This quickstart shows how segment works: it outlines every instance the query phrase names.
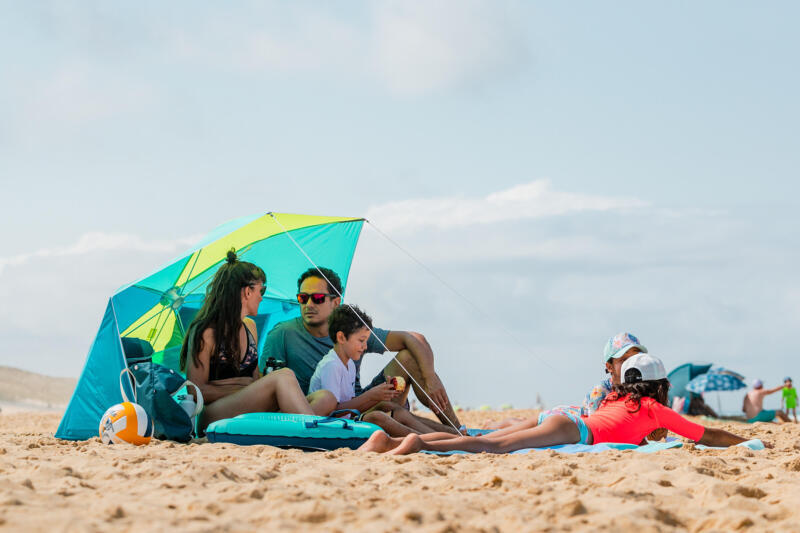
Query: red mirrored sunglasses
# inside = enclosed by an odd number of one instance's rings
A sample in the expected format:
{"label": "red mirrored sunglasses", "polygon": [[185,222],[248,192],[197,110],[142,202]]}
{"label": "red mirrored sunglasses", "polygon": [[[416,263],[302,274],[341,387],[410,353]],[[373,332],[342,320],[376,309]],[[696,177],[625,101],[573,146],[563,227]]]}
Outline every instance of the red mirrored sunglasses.
{"label": "red mirrored sunglasses", "polygon": [[315,304],[322,304],[328,296],[332,297],[336,297],[337,295],[325,293],[297,293],[297,301],[301,304],[306,304],[310,300]]}

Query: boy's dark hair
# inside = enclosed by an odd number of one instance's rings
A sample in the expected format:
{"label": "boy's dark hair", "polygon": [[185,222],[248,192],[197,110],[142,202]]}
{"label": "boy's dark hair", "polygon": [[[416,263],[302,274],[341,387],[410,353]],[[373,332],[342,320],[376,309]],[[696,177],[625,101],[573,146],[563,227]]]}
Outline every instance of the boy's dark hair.
{"label": "boy's dark hair", "polygon": [[641,400],[646,397],[652,398],[663,405],[668,406],[668,393],[670,385],[669,380],[665,378],[660,380],[642,381],[635,383],[624,383],[612,386],[612,392],[604,399],[603,403],[615,401],[630,395],[626,401],[626,405],[630,408],[635,407],[630,412],[637,412],[641,407]]}
{"label": "boy's dark hair", "polygon": [[337,334],[339,331],[343,332],[346,338],[364,327],[365,322],[369,329],[373,329],[372,320],[366,313],[355,306],[341,305],[334,309],[328,319],[329,333],[331,339],[335,344],[337,341]]}
{"label": "boy's dark hair", "polygon": [[323,279],[327,278],[328,292],[337,296],[342,294],[342,285],[339,276],[331,269],[323,267],[311,268],[302,273],[298,280],[297,285],[299,290],[301,285],[307,278],[314,277]]}

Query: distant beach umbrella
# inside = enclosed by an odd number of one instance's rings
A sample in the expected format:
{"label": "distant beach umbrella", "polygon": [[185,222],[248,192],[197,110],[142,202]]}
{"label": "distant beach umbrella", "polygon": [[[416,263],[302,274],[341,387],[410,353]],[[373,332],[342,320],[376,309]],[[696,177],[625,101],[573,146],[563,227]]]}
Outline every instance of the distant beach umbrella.
{"label": "distant beach umbrella", "polygon": [[746,388],[745,377],[740,374],[722,367],[714,366],[708,372],[693,379],[686,385],[686,390],[694,393],[701,394],[705,392],[720,391],[731,391]]}

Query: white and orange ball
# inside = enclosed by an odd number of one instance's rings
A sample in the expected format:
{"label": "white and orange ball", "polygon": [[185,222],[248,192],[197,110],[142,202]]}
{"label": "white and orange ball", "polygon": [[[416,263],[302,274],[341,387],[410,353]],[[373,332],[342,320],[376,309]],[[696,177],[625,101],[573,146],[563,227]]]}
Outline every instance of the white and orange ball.
{"label": "white and orange ball", "polygon": [[153,425],[144,408],[137,404],[129,402],[124,402],[110,407],[104,414],[100,422],[99,433],[101,440],[104,444],[112,444],[125,442],[136,445],[144,445],[149,444],[153,433]]}

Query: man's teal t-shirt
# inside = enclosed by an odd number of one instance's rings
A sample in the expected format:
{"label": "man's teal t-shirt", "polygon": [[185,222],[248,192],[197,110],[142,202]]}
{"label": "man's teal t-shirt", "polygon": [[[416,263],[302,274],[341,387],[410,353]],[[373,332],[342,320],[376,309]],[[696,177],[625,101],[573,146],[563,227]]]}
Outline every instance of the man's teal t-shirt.
{"label": "man's teal t-shirt", "polygon": [[[293,319],[278,324],[268,333],[259,361],[259,368],[263,371],[266,360],[270,357],[286,362],[287,366],[293,370],[304,393],[308,394],[309,383],[318,363],[333,347],[333,342],[328,336],[322,337],[313,337],[304,326],[301,317]],[[367,344],[367,353],[377,353],[381,354],[385,352],[384,345],[389,331],[378,328],[372,328],[378,338],[371,334]],[[360,366],[362,358],[355,362],[356,368],[356,393],[360,394],[361,390],[360,375]]]}

